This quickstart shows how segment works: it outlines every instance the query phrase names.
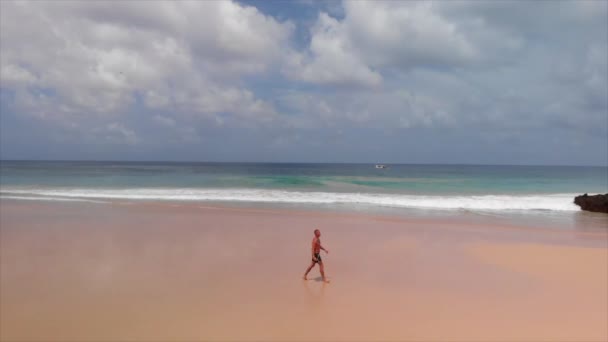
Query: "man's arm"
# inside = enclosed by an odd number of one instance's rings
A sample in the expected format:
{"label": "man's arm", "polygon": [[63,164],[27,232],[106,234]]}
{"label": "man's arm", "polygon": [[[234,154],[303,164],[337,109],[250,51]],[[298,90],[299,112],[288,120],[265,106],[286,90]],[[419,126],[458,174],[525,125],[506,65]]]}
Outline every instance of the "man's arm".
{"label": "man's arm", "polygon": [[319,245],[320,249],[326,251],[324,252],[328,253],[330,252],[326,249],[319,243]]}

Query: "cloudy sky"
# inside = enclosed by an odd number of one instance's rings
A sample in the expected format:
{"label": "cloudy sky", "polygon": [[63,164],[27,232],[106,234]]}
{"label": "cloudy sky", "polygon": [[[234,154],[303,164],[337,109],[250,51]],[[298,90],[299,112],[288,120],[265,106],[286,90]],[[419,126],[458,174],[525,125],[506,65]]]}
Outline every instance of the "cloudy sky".
{"label": "cloudy sky", "polygon": [[345,162],[608,165],[608,1],[469,1],[416,2],[412,1],[293,1],[104,2],[80,1],[0,2],[0,159],[172,160],[227,161]]}

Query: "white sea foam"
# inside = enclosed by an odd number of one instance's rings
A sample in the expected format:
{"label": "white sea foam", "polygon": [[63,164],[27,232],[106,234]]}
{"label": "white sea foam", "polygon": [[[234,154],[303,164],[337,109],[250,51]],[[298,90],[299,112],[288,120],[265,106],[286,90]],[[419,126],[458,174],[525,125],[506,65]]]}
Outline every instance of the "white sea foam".
{"label": "white sea foam", "polygon": [[28,196],[10,195],[0,194],[0,199],[14,199],[18,200],[41,201],[52,201],[75,202],[80,202],[101,203],[108,203],[103,201],[91,200],[80,198],[53,197],[45,196]]}
{"label": "white sea foam", "polygon": [[1,188],[0,198],[13,198],[20,196],[28,199],[59,200],[89,200],[112,199],[135,200],[239,202],[268,203],[284,203],[322,205],[326,204],[347,205],[358,205],[400,208],[439,209],[454,210],[519,210],[576,211],[580,209],[573,203],[574,194],[500,195],[470,195],[454,196],[395,194],[310,192],[258,189],[228,189],[158,188],[122,189],[69,188]]}

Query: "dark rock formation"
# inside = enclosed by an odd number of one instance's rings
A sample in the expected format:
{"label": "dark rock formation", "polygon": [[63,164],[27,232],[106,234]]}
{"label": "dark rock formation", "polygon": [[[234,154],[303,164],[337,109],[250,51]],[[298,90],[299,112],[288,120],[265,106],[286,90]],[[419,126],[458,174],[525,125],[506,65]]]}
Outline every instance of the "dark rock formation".
{"label": "dark rock formation", "polygon": [[608,194],[604,194],[594,195],[590,196],[585,193],[584,195],[578,196],[575,197],[574,202],[576,205],[580,206],[582,210],[594,212],[599,212],[608,213]]}

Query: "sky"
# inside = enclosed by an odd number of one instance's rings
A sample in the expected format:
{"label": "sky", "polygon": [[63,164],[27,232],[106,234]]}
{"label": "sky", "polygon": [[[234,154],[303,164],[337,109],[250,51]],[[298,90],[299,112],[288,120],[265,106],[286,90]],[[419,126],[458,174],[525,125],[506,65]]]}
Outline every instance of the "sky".
{"label": "sky", "polygon": [[132,2],[76,1],[0,1],[0,159],[306,162],[568,165],[608,165],[608,1],[317,1],[136,1]]}

